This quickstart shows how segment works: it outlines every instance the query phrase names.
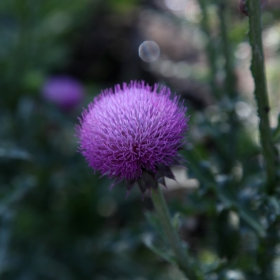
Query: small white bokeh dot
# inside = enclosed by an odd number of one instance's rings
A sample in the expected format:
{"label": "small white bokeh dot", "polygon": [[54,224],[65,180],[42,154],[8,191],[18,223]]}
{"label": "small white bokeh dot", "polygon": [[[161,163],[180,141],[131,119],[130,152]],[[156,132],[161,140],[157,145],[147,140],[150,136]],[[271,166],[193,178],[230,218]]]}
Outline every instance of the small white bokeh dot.
{"label": "small white bokeh dot", "polygon": [[139,47],[139,55],[142,60],[146,62],[153,62],[157,60],[160,54],[160,48],[156,42],[152,41],[144,41]]}
{"label": "small white bokeh dot", "polygon": [[171,10],[177,11],[182,10],[185,8],[189,0],[166,0],[164,1],[166,6],[166,7],[170,9]]}

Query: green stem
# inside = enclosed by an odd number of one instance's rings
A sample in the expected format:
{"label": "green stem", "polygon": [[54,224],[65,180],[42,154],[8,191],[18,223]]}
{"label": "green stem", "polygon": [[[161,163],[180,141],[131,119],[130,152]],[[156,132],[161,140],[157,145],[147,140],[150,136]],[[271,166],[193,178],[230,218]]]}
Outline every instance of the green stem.
{"label": "green stem", "polygon": [[198,0],[203,15],[201,23],[201,27],[203,31],[207,37],[206,51],[208,59],[208,61],[210,72],[210,82],[212,93],[212,94],[218,98],[220,97],[220,92],[217,86],[216,79],[218,70],[216,53],[214,45],[212,36],[211,35],[210,24],[208,15],[207,10],[207,3],[206,5],[207,0]]}
{"label": "green stem", "polygon": [[251,69],[255,84],[255,92],[254,92],[257,103],[258,113],[260,119],[259,126],[262,149],[263,155],[265,159],[267,180],[266,191],[269,195],[275,194],[277,186],[277,173],[278,159],[277,150],[273,144],[272,135],[269,122],[269,114],[270,108],[268,98],[266,82],[264,59],[262,40],[262,33],[261,10],[260,1],[252,0],[247,0],[247,6],[249,13],[249,20],[250,30],[249,32],[252,51],[252,60]]}
{"label": "green stem", "polygon": [[185,274],[189,280],[196,280],[203,279],[202,277],[195,268],[194,264],[192,264],[186,250],[182,246],[178,235],[171,223],[171,218],[167,206],[166,202],[160,187],[156,189],[152,189],[151,194],[152,200],[161,224],[167,238],[176,256],[177,262],[179,267]]}
{"label": "green stem", "polygon": [[[277,192],[277,188],[280,181],[277,174],[278,163],[278,153],[276,148],[273,143],[272,135],[269,122],[269,112],[270,110],[267,91],[266,82],[264,59],[262,40],[261,6],[260,1],[252,0],[247,0],[246,2],[248,10],[250,30],[249,32],[252,51],[252,60],[251,69],[255,84],[255,96],[257,103],[258,113],[260,120],[259,127],[262,150],[266,165],[266,173],[267,177],[266,192],[269,195],[275,195]],[[267,230],[267,237],[260,240],[258,251],[258,263],[261,273],[260,277],[264,280],[273,279],[273,263],[275,255],[275,248],[279,239],[277,235],[278,227],[278,221],[272,224]]]}
{"label": "green stem", "polygon": [[[226,74],[224,87],[228,97],[230,98],[231,104],[235,104],[237,96],[236,83],[236,79],[233,68],[232,57],[232,52],[230,46],[230,42],[228,36],[227,23],[226,19],[230,16],[227,10],[226,3],[224,3],[224,0],[220,0],[219,5],[219,11],[218,13],[220,21],[220,26],[222,45],[222,50],[225,60],[225,72]],[[229,120],[230,126],[230,131],[228,134],[228,150],[231,157],[231,161],[225,163],[227,168],[226,172],[231,172],[232,165],[235,159],[236,151],[236,134],[238,122],[237,123],[236,115],[234,110],[234,106],[228,109]]]}

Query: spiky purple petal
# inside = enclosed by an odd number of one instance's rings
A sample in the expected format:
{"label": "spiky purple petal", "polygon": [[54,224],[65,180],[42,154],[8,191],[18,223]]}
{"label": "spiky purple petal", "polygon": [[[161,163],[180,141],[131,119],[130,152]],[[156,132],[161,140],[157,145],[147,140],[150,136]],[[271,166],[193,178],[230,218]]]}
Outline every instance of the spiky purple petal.
{"label": "spiky purple petal", "polygon": [[110,89],[105,90],[98,96],[94,100],[83,113],[80,120],[80,124],[77,128],[80,146],[79,150],[85,157],[90,167],[109,177],[121,179],[125,179],[129,182],[138,180],[146,171],[152,174],[156,173],[159,165],[169,166],[174,161],[179,149],[184,142],[184,138],[187,127],[188,118],[185,117],[186,109],[179,101],[178,97],[172,95],[170,89],[166,87],[159,88],[158,85],[151,87],[142,82],[132,82],[128,84],[123,83],[123,87],[117,85],[114,90]]}

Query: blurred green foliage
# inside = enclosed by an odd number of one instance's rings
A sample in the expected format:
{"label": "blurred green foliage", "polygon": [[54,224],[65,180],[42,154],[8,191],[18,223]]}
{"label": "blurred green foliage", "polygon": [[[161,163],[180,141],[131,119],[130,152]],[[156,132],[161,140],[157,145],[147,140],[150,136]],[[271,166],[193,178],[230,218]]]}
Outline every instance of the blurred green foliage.
{"label": "blurred green foliage", "polygon": [[[64,112],[41,98],[40,89],[48,76],[58,73],[67,73],[82,33],[90,29],[90,24],[101,12],[123,17],[139,9],[151,11],[157,6],[138,1],[109,1],[105,4],[100,1],[78,0],[65,1],[43,0],[3,0],[0,4],[0,278],[4,280],[52,280],[78,280],[83,279],[104,280],[185,279],[173,265],[174,259],[165,243],[156,218],[153,214],[149,196],[143,199],[136,188],[125,200],[125,187],[121,184],[109,191],[110,180],[93,173],[77,150],[75,127],[83,107],[97,95],[105,83],[91,82],[86,76],[83,80],[87,93],[84,103],[71,112]],[[263,163],[256,137],[256,122],[252,121],[255,113],[251,94],[238,88],[236,98],[230,98],[224,86],[220,83],[221,98],[216,98],[202,110],[196,110],[190,100],[186,97],[190,118],[188,138],[189,148],[182,153],[187,160],[188,176],[199,180],[199,188],[194,191],[182,188],[168,193],[172,214],[179,213],[174,222],[178,227],[186,244],[201,263],[209,279],[259,279],[261,266],[256,254],[259,243],[266,229],[279,218],[280,206],[278,197],[266,198],[263,194],[264,174],[262,170]],[[242,62],[234,55],[241,43],[247,42],[246,33],[248,26],[246,19],[241,20],[232,3],[228,3],[231,10],[228,34],[235,73]],[[218,27],[215,1],[209,1],[207,8],[210,13],[219,71],[218,78],[224,82],[224,59],[221,54],[222,44]],[[268,65],[268,80],[272,89],[279,89],[279,66],[272,63]],[[274,25],[280,9],[264,13],[264,28],[274,28],[279,33],[279,25]],[[192,83],[209,84],[209,70],[205,63],[201,65],[201,75],[191,75]],[[173,20],[175,26],[183,23],[165,9],[162,16]],[[135,30],[133,45],[135,54],[141,40]],[[199,21],[190,22],[185,20],[184,25],[197,29],[201,28]],[[279,63],[279,41],[277,47],[270,55]],[[142,70],[135,69],[135,79],[145,79],[140,74]],[[208,39],[201,32],[204,44],[198,47],[203,50]],[[275,141],[279,143],[279,125],[275,132]],[[121,62],[119,67],[127,71],[126,62]],[[229,120],[232,113],[236,119],[234,124]],[[165,82],[163,78],[155,75],[156,79]],[[275,103],[274,108],[279,110],[279,103]],[[106,86],[111,86],[112,81],[108,80]],[[277,100],[275,92],[271,100]]]}

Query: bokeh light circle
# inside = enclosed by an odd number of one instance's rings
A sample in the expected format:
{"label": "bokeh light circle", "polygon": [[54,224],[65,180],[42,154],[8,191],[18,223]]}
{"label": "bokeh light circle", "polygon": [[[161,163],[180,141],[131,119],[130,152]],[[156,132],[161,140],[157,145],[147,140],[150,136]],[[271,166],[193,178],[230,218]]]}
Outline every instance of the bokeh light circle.
{"label": "bokeh light circle", "polygon": [[146,62],[153,62],[157,60],[160,54],[160,48],[156,42],[152,41],[144,41],[139,47],[139,55],[142,60]]}

